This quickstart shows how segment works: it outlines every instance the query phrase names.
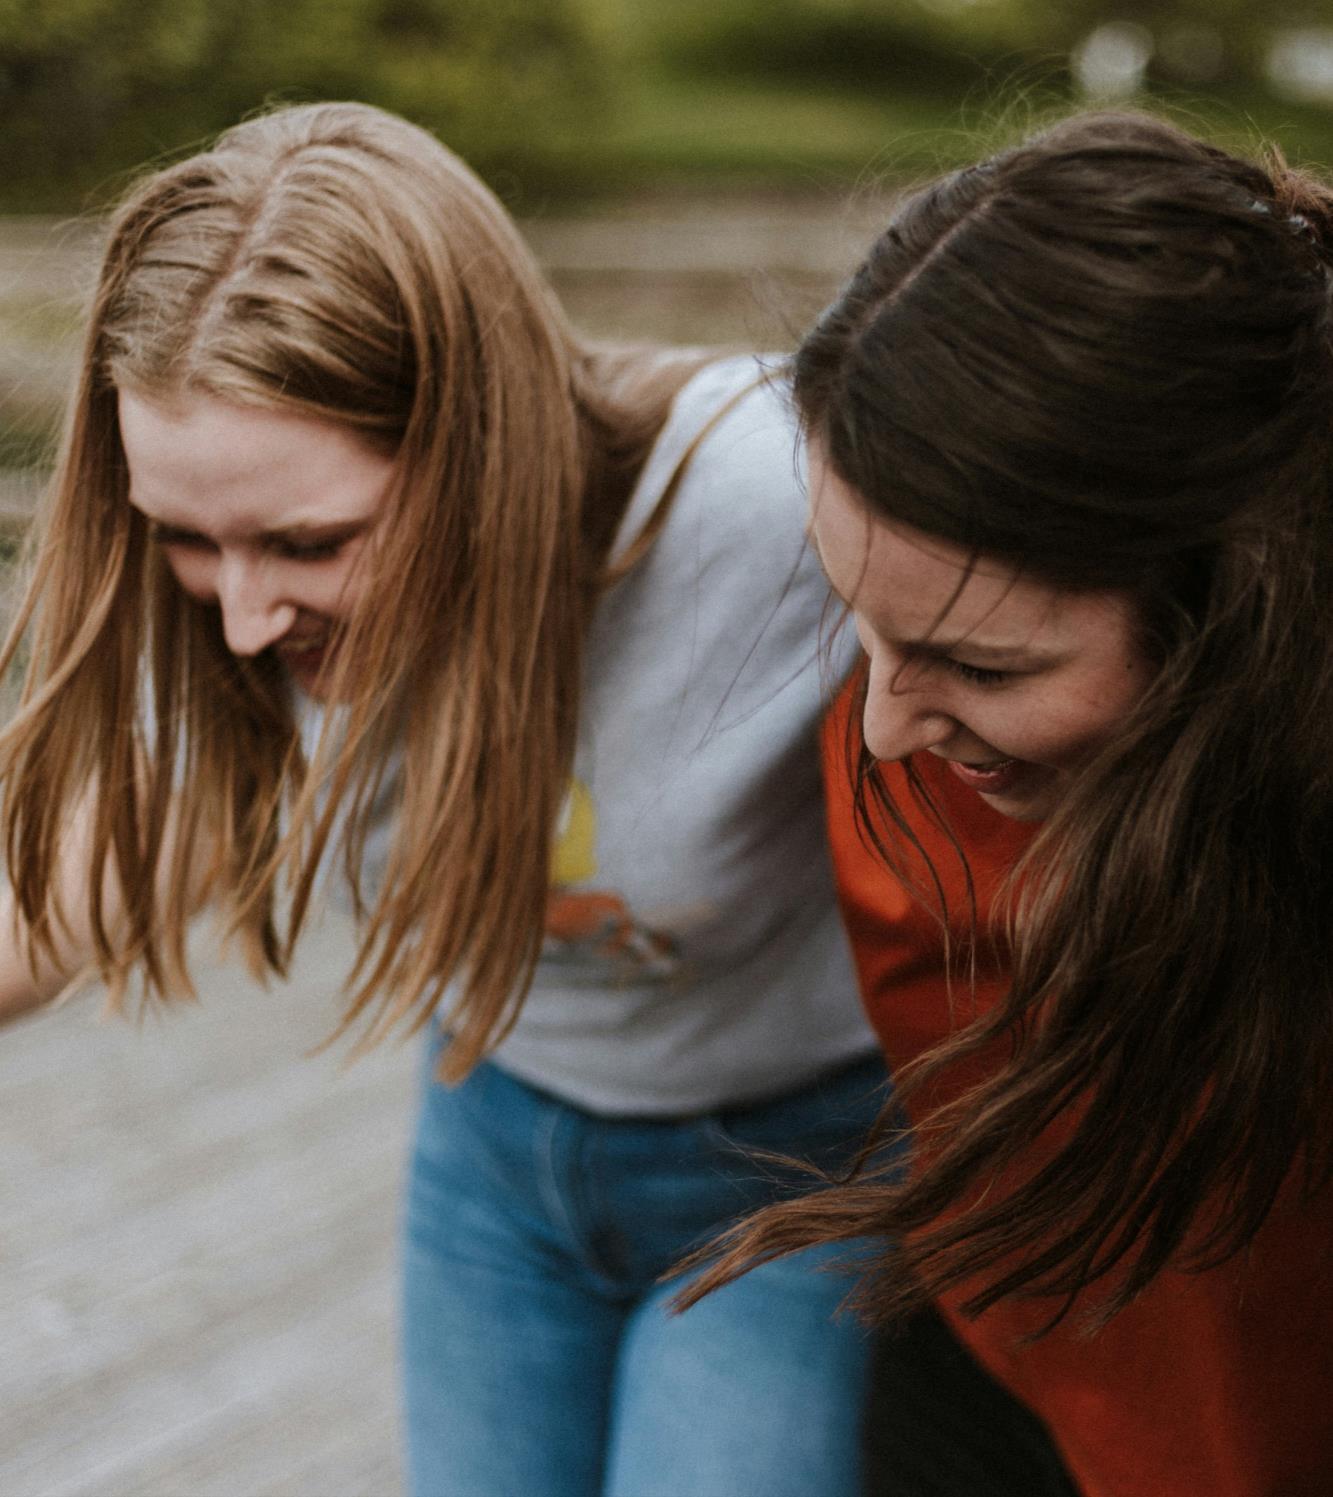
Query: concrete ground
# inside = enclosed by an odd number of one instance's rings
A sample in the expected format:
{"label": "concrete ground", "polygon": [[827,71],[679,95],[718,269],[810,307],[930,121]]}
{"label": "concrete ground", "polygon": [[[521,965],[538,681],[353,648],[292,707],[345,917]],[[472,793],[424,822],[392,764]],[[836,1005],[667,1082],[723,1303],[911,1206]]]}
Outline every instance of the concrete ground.
{"label": "concrete ground", "polygon": [[347,928],[330,919],[306,946],[292,983],[264,993],[232,965],[203,969],[200,1004],[133,1021],[98,1021],[99,994],[86,995],[0,1032],[0,1085],[5,1117],[0,1152],[0,1495],[14,1497],[389,1497],[398,1490],[394,1396],[393,1262],[396,1202],[413,1086],[415,1046],[385,1048],[348,1067],[339,1053],[305,1054],[328,1031],[351,939]]}

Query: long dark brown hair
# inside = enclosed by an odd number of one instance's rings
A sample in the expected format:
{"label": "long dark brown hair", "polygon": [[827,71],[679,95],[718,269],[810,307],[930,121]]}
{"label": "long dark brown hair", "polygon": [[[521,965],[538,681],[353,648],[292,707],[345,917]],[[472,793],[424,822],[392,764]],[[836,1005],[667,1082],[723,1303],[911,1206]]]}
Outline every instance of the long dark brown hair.
{"label": "long dark brown hair", "polygon": [[[808,432],[870,511],[1064,590],[1117,590],[1132,597],[1158,674],[1143,701],[1076,781],[1008,882],[1012,984],[1006,1000],[914,1069],[908,1095],[964,1057],[1001,1044],[1005,1058],[986,1082],[918,1121],[918,1160],[904,1179],[869,1172],[745,1223],[692,1296],[750,1263],[821,1240],[884,1234],[894,1244],[857,1294],[861,1306],[886,1315],[943,1290],[965,1288],[972,1314],[1010,1294],[1054,1295],[1051,1324],[1089,1287],[1079,1312],[1114,1314],[1166,1267],[1203,1268],[1222,1261],[1252,1241],[1282,1190],[1326,1187],[1333,1139],[1333,632],[1333,346],[1329,340],[1333,194],[1275,157],[1263,166],[1236,159],[1148,116],[1095,114],[1071,119],[1022,146],[936,182],[906,201],[795,358],[795,396]],[[881,774],[858,766],[859,816],[894,866],[919,873],[919,858]]]}

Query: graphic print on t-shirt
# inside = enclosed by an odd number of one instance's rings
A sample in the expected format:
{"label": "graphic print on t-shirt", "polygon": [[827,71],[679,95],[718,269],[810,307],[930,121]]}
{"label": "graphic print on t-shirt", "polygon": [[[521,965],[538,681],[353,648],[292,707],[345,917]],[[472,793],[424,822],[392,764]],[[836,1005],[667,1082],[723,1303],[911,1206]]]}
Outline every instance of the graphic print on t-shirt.
{"label": "graphic print on t-shirt", "polygon": [[576,779],[571,782],[557,822],[551,865],[551,891],[548,898],[542,961],[558,965],[567,979],[602,985],[662,980],[675,976],[680,966],[679,952],[673,939],[638,922],[620,894],[611,890],[583,887],[597,876],[597,813],[589,787]]}

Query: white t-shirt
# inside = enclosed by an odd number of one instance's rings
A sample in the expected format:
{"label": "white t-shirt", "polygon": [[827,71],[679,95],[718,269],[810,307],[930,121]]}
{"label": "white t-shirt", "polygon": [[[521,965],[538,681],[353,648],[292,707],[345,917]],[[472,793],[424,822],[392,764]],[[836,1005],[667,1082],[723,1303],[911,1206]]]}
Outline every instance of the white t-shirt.
{"label": "white t-shirt", "polygon": [[820,653],[829,590],[806,536],[806,500],[788,389],[751,358],[734,358],[705,367],[681,390],[625,514],[617,552],[638,535],[693,439],[735,395],[753,385],[712,427],[685,469],[663,528],[643,562],[605,598],[590,631],[574,779],[557,832],[548,941],[518,1023],[492,1058],[508,1071],[592,1111],[621,1115],[679,1115],[779,1094],[876,1047],[861,1008],[825,843],[817,729],[831,689],[850,666],[856,643],[846,628]]}
{"label": "white t-shirt", "polygon": [[[856,643],[848,628],[820,649],[829,592],[805,532],[806,509],[797,436],[786,387],[750,356],[707,365],[682,388],[631,498],[615,550],[620,553],[641,530],[694,438],[734,398],[686,466],[664,526],[643,561],[601,602],[588,637],[574,780],[555,834],[551,911],[543,954],[520,1019],[491,1059],[514,1075],[586,1109],[606,1115],[679,1116],[781,1094],[876,1047],[861,1009],[826,846],[817,731],[830,692],[850,666]],[[392,828],[385,823],[367,839],[366,882],[373,889]]]}

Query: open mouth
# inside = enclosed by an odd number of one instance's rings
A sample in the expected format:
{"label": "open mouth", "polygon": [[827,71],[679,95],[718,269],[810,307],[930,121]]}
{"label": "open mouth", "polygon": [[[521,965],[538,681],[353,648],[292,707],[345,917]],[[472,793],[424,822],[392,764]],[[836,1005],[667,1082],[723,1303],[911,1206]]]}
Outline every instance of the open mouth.
{"label": "open mouth", "polygon": [[1025,761],[1010,757],[974,764],[957,761],[949,761],[949,769],[963,782],[981,793],[1002,794],[1012,788],[1027,767]]}
{"label": "open mouth", "polygon": [[296,640],[286,639],[276,646],[276,653],[284,665],[296,674],[309,675],[316,673],[323,665],[326,658],[330,653],[331,637],[327,634]]}

